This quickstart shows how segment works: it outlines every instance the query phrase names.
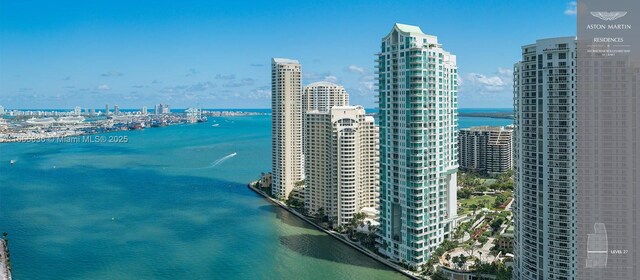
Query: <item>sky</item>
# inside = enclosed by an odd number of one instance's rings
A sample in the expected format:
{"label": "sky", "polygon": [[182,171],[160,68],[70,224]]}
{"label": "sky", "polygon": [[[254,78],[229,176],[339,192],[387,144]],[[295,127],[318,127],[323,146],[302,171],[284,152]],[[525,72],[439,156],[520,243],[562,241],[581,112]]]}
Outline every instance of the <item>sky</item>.
{"label": "sky", "polygon": [[512,106],[512,67],[519,59],[522,45],[533,43],[536,39],[576,35],[575,2],[560,0],[523,1],[517,0],[453,1],[441,0],[403,1],[350,0],[336,1],[305,1],[289,0],[267,1],[144,1],[98,0],[56,1],[0,0],[0,104],[6,108],[104,108],[105,104],[117,105],[121,108],[153,107],[157,103],[170,104],[172,108],[200,107],[205,108],[270,108],[270,65],[272,56],[298,59],[302,63],[303,85],[322,80],[342,84],[350,95],[350,103],[368,108],[375,108],[375,53],[379,51],[381,39],[389,33],[395,22],[419,26],[424,33],[437,36],[444,49],[456,55],[460,75],[459,108],[507,108]]}

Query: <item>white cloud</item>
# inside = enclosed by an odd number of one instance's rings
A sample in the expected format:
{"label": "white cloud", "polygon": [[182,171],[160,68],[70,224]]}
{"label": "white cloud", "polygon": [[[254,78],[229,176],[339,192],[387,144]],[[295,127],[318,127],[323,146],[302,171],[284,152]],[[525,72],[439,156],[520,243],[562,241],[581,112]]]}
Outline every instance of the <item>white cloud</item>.
{"label": "white cloud", "polygon": [[358,84],[358,88],[357,88],[361,96],[363,96],[372,95],[375,91],[375,76],[373,75],[364,75],[359,79]]}
{"label": "white cloud", "polygon": [[577,13],[577,3],[576,1],[572,1],[568,3],[567,2],[566,10],[565,8],[564,14],[569,16],[576,15]]}
{"label": "white cloud", "polygon": [[226,87],[242,87],[252,85],[255,83],[255,79],[251,78],[243,78],[243,79],[225,83],[221,86]]}
{"label": "white cloud", "polygon": [[324,81],[333,83],[337,83],[338,82],[338,78],[337,77],[332,75],[329,75],[324,77]]}
{"label": "white cloud", "polygon": [[346,71],[358,74],[363,74],[365,73],[365,69],[356,65],[350,65],[344,69],[346,70]]}
{"label": "white cloud", "polygon": [[513,74],[513,70],[512,69],[499,67],[497,71],[498,74],[506,76],[510,76],[510,78]]}
{"label": "white cloud", "polygon": [[215,79],[222,80],[233,80],[237,77],[233,74],[217,74],[215,77]]}
{"label": "white cloud", "polygon": [[200,92],[208,90],[216,87],[216,84],[215,84],[208,81],[207,82],[203,82],[192,85],[186,88],[186,91],[193,92]]}
{"label": "white cloud", "polygon": [[188,76],[189,77],[198,75],[201,72],[199,71],[198,70],[194,68],[189,68],[191,69],[188,69],[186,76]]}
{"label": "white cloud", "polygon": [[332,76],[331,72],[324,72],[320,73],[316,72],[304,72],[304,70],[302,74],[303,76],[303,82],[307,83],[311,83],[323,80],[328,76]]}
{"label": "white cloud", "polygon": [[489,75],[478,73],[468,73],[463,80],[460,76],[458,83],[461,92],[467,92],[484,94],[487,93],[495,93],[511,91],[513,77],[513,73],[512,69],[499,67],[495,73]]}
{"label": "white cloud", "polygon": [[122,77],[124,74],[120,72],[116,71],[108,71],[110,72],[102,73],[101,76],[104,77]]}
{"label": "white cloud", "polygon": [[262,89],[254,89],[256,90],[252,90],[247,97],[251,99],[267,99],[271,98],[271,92],[270,90]]}
{"label": "white cloud", "polygon": [[112,89],[108,86],[110,85],[104,84],[102,84],[98,86],[97,89],[103,91],[108,91]]}

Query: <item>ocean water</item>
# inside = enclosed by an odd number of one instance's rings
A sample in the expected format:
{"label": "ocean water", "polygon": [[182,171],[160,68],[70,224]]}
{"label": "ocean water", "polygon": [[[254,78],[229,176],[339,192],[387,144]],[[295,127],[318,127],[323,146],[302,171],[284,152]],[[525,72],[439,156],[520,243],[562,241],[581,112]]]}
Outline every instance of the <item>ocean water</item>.
{"label": "ocean water", "polygon": [[[270,116],[212,118],[206,123],[105,134],[128,136],[128,143],[16,143],[0,144],[0,230],[9,234],[14,279],[403,279],[403,276],[309,226],[296,217],[268,202],[247,188],[245,184],[270,169]],[[475,118],[460,118],[460,127],[478,122],[488,122],[479,125],[506,125],[510,120]],[[15,159],[15,165],[8,164]]]}

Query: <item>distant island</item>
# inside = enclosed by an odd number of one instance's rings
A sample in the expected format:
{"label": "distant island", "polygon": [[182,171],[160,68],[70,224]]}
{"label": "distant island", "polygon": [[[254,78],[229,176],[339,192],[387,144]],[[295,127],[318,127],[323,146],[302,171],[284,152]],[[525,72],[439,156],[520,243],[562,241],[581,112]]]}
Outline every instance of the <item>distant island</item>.
{"label": "distant island", "polygon": [[[514,117],[513,112],[460,112],[459,110],[458,115],[460,117],[481,117],[490,118],[507,119],[511,119],[511,121]],[[368,115],[371,115],[375,117],[378,117],[378,113],[371,113]]]}
{"label": "distant island", "polygon": [[483,117],[490,118],[509,119],[513,119],[514,117],[513,112],[459,112],[458,115],[460,117]]}

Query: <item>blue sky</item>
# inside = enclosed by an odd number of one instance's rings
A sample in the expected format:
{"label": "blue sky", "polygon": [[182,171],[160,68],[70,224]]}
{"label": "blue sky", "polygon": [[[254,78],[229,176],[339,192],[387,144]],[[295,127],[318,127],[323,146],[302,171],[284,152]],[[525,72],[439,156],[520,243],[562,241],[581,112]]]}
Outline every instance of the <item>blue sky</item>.
{"label": "blue sky", "polygon": [[420,26],[425,33],[438,36],[445,49],[457,55],[461,83],[458,103],[461,108],[510,107],[512,102],[511,67],[519,59],[521,45],[531,43],[540,38],[575,35],[575,2],[559,0],[525,1],[371,1],[118,1],[18,1],[0,0],[0,104],[7,108],[71,108],[75,106],[103,109],[105,103],[117,104],[122,108],[137,108],[165,102],[176,108],[199,106],[206,108],[270,108],[270,58],[283,57],[298,59],[302,63],[304,84],[322,80],[332,81],[344,85],[350,95],[352,104],[375,107],[373,82],[374,60],[382,37],[388,33],[396,22]]}

